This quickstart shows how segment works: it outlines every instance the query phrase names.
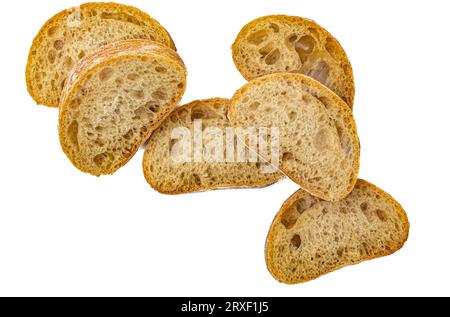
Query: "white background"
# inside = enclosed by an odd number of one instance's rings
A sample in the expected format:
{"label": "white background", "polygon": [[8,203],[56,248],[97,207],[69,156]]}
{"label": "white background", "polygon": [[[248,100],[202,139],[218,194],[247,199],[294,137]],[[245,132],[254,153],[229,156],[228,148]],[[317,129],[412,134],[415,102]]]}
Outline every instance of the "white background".
{"label": "white background", "polygon": [[450,104],[449,99],[450,47],[448,33],[450,26],[448,1],[260,1],[168,1],[124,1],[149,13],[170,31],[188,68],[188,86],[182,102],[211,97],[229,97],[245,82],[233,65],[230,47],[241,27],[254,18],[269,14],[299,15],[313,19],[326,28],[340,40],[353,65],[356,82],[356,96],[354,110],[362,146],[360,177],[367,179],[393,195],[407,211],[411,224],[410,237],[403,249],[391,256],[348,267],[305,284],[289,286],[276,282],[265,268],[264,243],[270,223],[281,205],[298,187],[288,179],[265,189],[227,190],[177,196],[163,196],[147,186],[141,170],[142,150],[124,167],[114,175],[97,178],[80,172],[73,167],[60,148],[57,132],[57,110],[36,105],[26,91],[24,71],[29,48],[33,38],[43,23],[54,14],[67,7],[78,5],[79,1],[14,1],[4,4],[0,30],[1,34],[0,197],[0,295],[41,295],[210,296],[421,295],[449,295],[450,240],[449,167]]}

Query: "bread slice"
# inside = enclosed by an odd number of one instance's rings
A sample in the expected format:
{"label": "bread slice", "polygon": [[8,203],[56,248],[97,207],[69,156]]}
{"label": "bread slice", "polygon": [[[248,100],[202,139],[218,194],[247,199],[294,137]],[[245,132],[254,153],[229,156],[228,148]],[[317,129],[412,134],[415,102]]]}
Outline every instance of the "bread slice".
{"label": "bread slice", "polygon": [[102,46],[116,41],[128,39],[146,39],[158,42],[165,46],[176,49],[169,34],[157,21],[138,9],[133,7],[115,3],[99,3],[89,3],[62,11],[47,21],[36,36],[30,49],[26,71],[26,80],[29,93],[37,103],[53,107],[58,107],[61,92],[69,72],[74,65],[84,56],[92,53]]}
{"label": "bread slice", "polygon": [[112,174],[129,160],[157,126],[175,107],[183,95],[186,84],[186,72],[183,62],[176,52],[155,42],[144,40],[124,40],[104,47],[95,53],[84,58],[77,64],[69,75],[61,99],[59,119],[59,134],[62,148],[74,165],[82,171],[95,175]]}
{"label": "bread slice", "polygon": [[408,238],[409,224],[407,216],[401,205],[388,194],[375,186],[363,180],[359,180],[352,192],[346,199],[336,202],[327,202],[313,196],[302,190],[297,191],[285,202],[273,221],[266,242],[265,256],[267,266],[274,278],[283,283],[292,284],[309,281],[334,270],[366,260],[389,255],[400,249]]}
{"label": "bread slice", "polygon": [[[197,100],[176,109],[152,134],[148,142],[143,161],[143,169],[146,180],[155,190],[167,194],[177,194],[201,191],[212,189],[234,187],[256,187],[269,185],[279,180],[283,175],[275,172],[267,173],[261,167],[261,163],[255,162],[238,162],[234,159],[226,163],[226,148],[224,147],[221,161],[209,160],[203,156],[197,162],[191,154],[189,160],[178,160],[172,156],[173,151],[187,151],[180,139],[174,139],[172,133],[177,128],[187,128],[193,137],[194,133],[194,121],[199,119],[204,133],[209,128],[218,129],[225,141],[226,129],[231,127],[226,115],[229,104],[229,99],[214,98],[202,100]],[[191,153],[193,153],[193,138],[187,144],[191,145]],[[211,141],[205,133],[204,144]],[[237,137],[232,135],[233,139]]]}
{"label": "bread slice", "polygon": [[247,24],[239,33],[232,47],[232,55],[236,66],[245,79],[250,80],[270,73],[293,72],[305,74],[314,78],[331,89],[351,107],[353,106],[354,94],[354,84],[352,68],[344,50],[339,43],[329,32],[313,21],[301,17],[281,15],[272,15],[258,18]]}
{"label": "bread slice", "polygon": [[359,142],[355,123],[350,108],[336,95],[331,90],[306,75],[285,73],[267,75],[253,80],[237,91],[233,97],[228,115],[233,126],[246,128],[251,127],[277,127],[279,131],[279,151],[280,155],[279,168],[291,179],[309,192],[325,200],[339,200],[347,196],[351,191],[357,179],[359,168]]}

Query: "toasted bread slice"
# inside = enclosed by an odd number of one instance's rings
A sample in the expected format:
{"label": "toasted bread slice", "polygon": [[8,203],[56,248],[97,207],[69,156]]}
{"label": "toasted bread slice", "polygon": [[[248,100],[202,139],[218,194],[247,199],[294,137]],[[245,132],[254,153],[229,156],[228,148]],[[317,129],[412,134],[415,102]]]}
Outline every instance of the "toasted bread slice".
{"label": "toasted bread slice", "polygon": [[246,128],[251,127],[277,127],[279,131],[279,148],[280,158],[279,167],[287,176],[309,192],[325,200],[339,200],[347,196],[351,191],[357,179],[359,168],[359,142],[355,123],[350,108],[336,95],[332,91],[308,76],[297,74],[284,73],[267,75],[251,81],[236,92],[232,99],[228,115],[233,126]]}
{"label": "toasted bread slice", "polygon": [[[237,162],[234,158],[227,162],[226,147],[222,147],[223,153],[211,160],[203,156],[197,162],[193,156],[193,139],[186,140],[188,145],[184,149],[182,140],[173,138],[172,133],[177,129],[183,128],[188,130],[192,138],[194,134],[194,122],[198,119],[204,134],[204,143],[214,141],[214,139],[208,139],[206,132],[208,128],[212,129],[215,138],[218,133],[221,140],[225,141],[227,129],[232,129],[226,115],[229,104],[229,99],[214,98],[202,100],[197,100],[176,109],[152,134],[148,142],[143,161],[143,169],[146,180],[153,188],[162,193],[169,194],[179,194],[221,188],[254,187],[267,186],[279,180],[283,176],[277,172],[266,173],[258,162]],[[180,161],[176,156],[183,155],[182,151],[187,151],[188,159]]]}
{"label": "toasted bread slice", "polygon": [[354,84],[352,68],[344,50],[339,43],[329,32],[313,21],[301,17],[281,15],[272,15],[258,18],[247,24],[239,33],[232,47],[232,55],[236,66],[245,79],[250,80],[267,74],[285,72],[292,72],[305,74],[314,78],[331,89],[351,107],[353,107],[354,95]]}
{"label": "toasted bread slice", "polygon": [[113,3],[97,3],[93,2],[65,10],[57,14],[45,23],[35,38],[29,53],[28,62],[26,70],[26,80],[29,93],[37,103],[53,107],[58,107],[60,96],[68,74],[72,67],[84,56],[92,53],[102,46],[116,41],[130,39],[145,39],[152,40],[175,49],[173,42],[169,34],[157,21],[138,9],[130,6]]}
{"label": "toasted bread slice", "polygon": [[285,202],[273,221],[266,242],[265,256],[268,269],[275,279],[283,283],[294,284],[308,281],[345,266],[355,264],[366,260],[389,255],[400,249],[408,238],[409,224],[407,216],[401,205],[388,194],[375,186],[363,180],[359,180],[352,192],[346,199],[336,202],[327,202],[313,196],[302,190],[297,191]]}
{"label": "toasted bread slice", "polygon": [[186,85],[186,72],[183,62],[176,52],[155,42],[144,40],[127,40],[114,43],[101,49],[95,53],[84,58],[77,64],[69,75],[66,85],[62,93],[59,118],[59,132],[62,148],[74,165],[82,171],[95,175],[112,174],[129,160],[157,126],[175,107],[183,95]]}

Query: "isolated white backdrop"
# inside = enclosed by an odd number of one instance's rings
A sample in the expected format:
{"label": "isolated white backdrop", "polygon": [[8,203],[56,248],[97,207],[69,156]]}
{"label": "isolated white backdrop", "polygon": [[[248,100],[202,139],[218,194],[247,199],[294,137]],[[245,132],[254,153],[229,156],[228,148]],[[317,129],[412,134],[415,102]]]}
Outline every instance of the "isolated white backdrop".
{"label": "isolated white backdrop", "polygon": [[449,237],[450,209],[448,202],[449,190],[449,122],[450,106],[448,96],[450,43],[447,32],[450,28],[449,1],[306,1],[302,0],[280,1],[171,1],[121,1],[147,11],[170,31],[188,68],[188,86],[182,102],[211,97],[229,97],[245,82],[233,65],[230,46],[241,27],[255,17],[270,14],[284,14],[304,16],[315,20],[338,38],[353,64],[356,82],[355,116],[362,146],[360,177],[367,179],[393,195],[407,211],[411,223],[410,238],[402,250],[391,256],[348,267],[305,284],[288,286],[276,282],[266,270],[264,259],[264,241],[270,224],[279,207],[298,187],[288,179],[265,189],[227,190],[177,196],[163,196],[147,186],[141,170],[142,150],[124,167],[112,176],[95,177],[81,173],[73,167],[60,149],[57,132],[57,110],[36,105],[26,91],[24,71],[31,41],[43,23],[54,14],[67,7],[78,5],[80,1],[15,1],[5,3],[0,27],[1,37],[0,194],[0,295],[42,295],[207,296],[422,295],[449,295]]}

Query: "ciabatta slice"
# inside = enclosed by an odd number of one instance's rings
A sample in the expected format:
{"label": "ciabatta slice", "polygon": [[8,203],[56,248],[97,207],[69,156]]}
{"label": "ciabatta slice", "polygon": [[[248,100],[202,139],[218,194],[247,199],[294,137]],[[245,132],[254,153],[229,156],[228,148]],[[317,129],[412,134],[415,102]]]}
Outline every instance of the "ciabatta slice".
{"label": "ciabatta slice", "polygon": [[[267,186],[277,181],[283,176],[276,172],[267,173],[260,162],[237,162],[234,144],[227,162],[227,155],[225,146],[227,130],[232,128],[226,116],[230,100],[221,98],[213,98],[203,100],[197,100],[178,108],[172,112],[151,136],[148,142],[143,161],[143,169],[146,180],[153,188],[162,193],[169,194],[177,194],[201,191],[220,188],[255,187]],[[194,123],[197,119],[204,135],[203,143],[214,142],[216,137],[223,141],[222,153],[215,157],[209,158],[202,155],[206,148],[201,147],[202,154],[197,161],[194,156],[194,138],[195,130]],[[183,140],[173,132],[181,128],[189,131],[189,140]],[[209,138],[207,132],[208,128],[215,129]],[[233,138],[231,142],[235,142],[236,135],[229,131]],[[179,159],[182,155],[186,155],[184,160]]]}
{"label": "ciabatta slice", "polygon": [[409,231],[409,224],[407,216],[401,205],[388,194],[375,186],[363,180],[359,180],[351,194],[342,201],[328,202],[315,197],[302,190],[297,191],[285,202],[274,219],[267,237],[265,255],[267,267],[274,278],[283,283],[292,284],[304,282],[314,279],[322,275],[340,268],[367,260],[392,254],[401,248],[407,239]]}
{"label": "ciabatta slice", "polygon": [[245,79],[250,80],[267,74],[285,72],[301,73],[312,77],[331,89],[351,107],[353,106],[354,94],[355,89],[352,68],[344,50],[337,40],[327,31],[312,20],[294,16],[278,15],[259,17],[247,24],[239,33],[232,47],[232,54],[236,66]]}
{"label": "ciabatta slice", "polygon": [[175,107],[183,95],[186,84],[186,72],[183,62],[176,52],[155,42],[144,40],[128,40],[114,43],[82,59],[68,76],[68,80],[62,93],[59,118],[59,132],[62,148],[74,165],[82,171],[95,175],[112,174],[129,160],[157,126]]}
{"label": "ciabatta slice", "polygon": [[279,150],[280,154],[279,167],[287,176],[309,192],[325,200],[339,200],[347,196],[351,191],[357,179],[359,168],[359,143],[355,122],[350,108],[335,94],[330,90],[310,77],[299,74],[284,73],[267,75],[251,81],[236,92],[232,99],[228,115],[233,126],[246,128],[251,127],[273,127],[279,129]]}

